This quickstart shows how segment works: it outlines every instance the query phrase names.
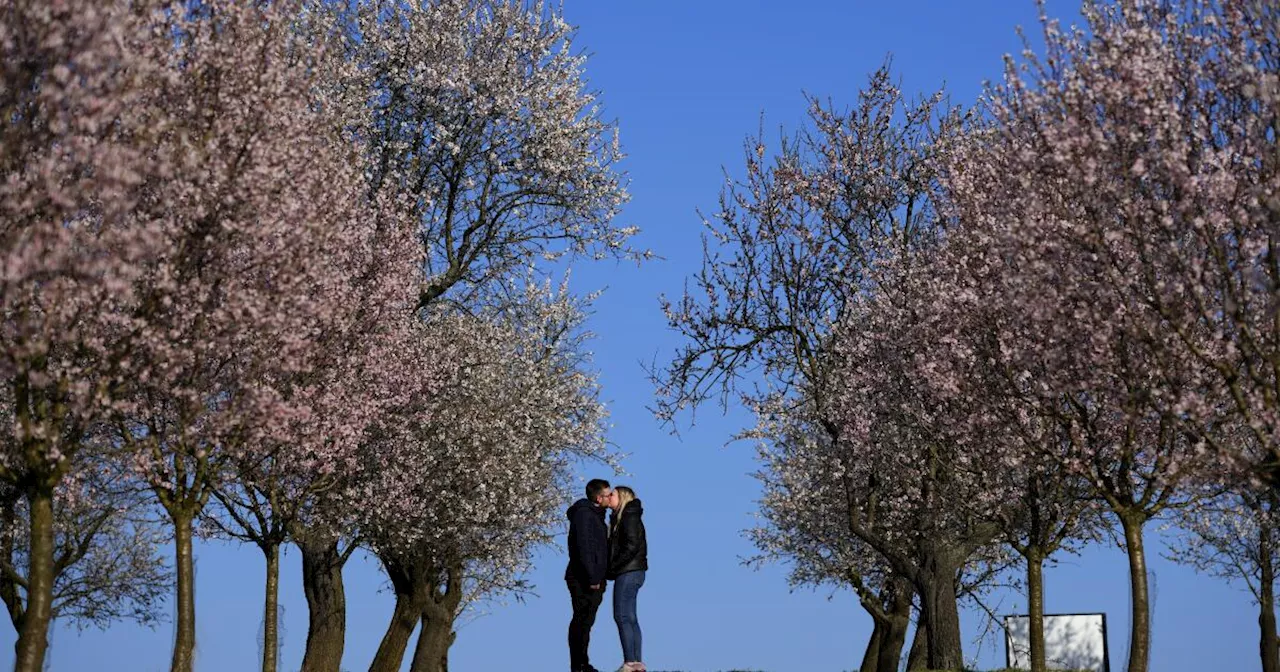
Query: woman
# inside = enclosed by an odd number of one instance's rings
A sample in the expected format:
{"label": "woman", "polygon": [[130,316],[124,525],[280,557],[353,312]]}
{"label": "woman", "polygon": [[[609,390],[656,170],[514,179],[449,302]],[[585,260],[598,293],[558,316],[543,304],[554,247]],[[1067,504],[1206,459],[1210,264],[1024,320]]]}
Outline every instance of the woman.
{"label": "woman", "polygon": [[644,583],[647,567],[647,541],[642,517],[643,509],[633,490],[625,486],[619,486],[614,489],[611,505],[609,560],[606,577],[613,581],[613,615],[618,628],[625,662],[618,672],[644,672],[646,668],[641,659],[641,633],[637,616],[637,599],[639,590]]}

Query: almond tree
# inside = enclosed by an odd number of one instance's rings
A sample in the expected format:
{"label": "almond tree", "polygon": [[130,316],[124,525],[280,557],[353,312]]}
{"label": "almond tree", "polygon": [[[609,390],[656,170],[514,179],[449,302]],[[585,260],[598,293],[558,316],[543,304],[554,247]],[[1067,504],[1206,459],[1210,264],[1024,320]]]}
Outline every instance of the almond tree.
{"label": "almond tree", "polygon": [[[1226,463],[1193,486],[1204,491],[1204,496],[1193,506],[1177,513],[1173,523],[1183,532],[1170,547],[1169,557],[1200,572],[1232,582],[1243,582],[1258,606],[1259,650],[1263,672],[1280,671],[1280,646],[1277,641],[1275,586],[1280,559],[1280,494],[1271,483],[1240,473],[1264,459],[1256,456],[1234,464]],[[1240,426],[1236,431],[1239,440],[1247,446],[1253,439],[1252,430]],[[1251,449],[1262,452],[1256,443]]]}
{"label": "almond tree", "polygon": [[401,358],[403,340],[411,325],[419,267],[414,263],[412,242],[402,235],[407,229],[394,220],[394,212],[382,213],[389,223],[370,210],[368,236],[345,249],[340,265],[348,269],[337,276],[346,280],[323,288],[326,303],[340,307],[312,332],[312,347],[302,372],[282,382],[292,407],[301,412],[282,420],[284,441],[275,438],[247,446],[226,460],[224,476],[216,479],[211,494],[217,505],[206,518],[221,535],[255,544],[264,554],[267,566],[264,612],[263,672],[275,672],[278,658],[278,590],[280,549],[300,526],[331,524],[344,528],[342,516],[334,516],[341,507],[378,505],[374,502],[358,503],[348,495],[353,481],[362,470],[360,449],[368,426],[404,393],[407,374],[418,362]]}
{"label": "almond tree", "polygon": [[[344,40],[344,59],[324,65],[326,105],[343,115],[343,126],[364,151],[369,190],[373,196],[410,204],[425,271],[418,286],[418,307],[434,311],[441,302],[472,310],[508,303],[509,276],[546,263],[597,257],[644,258],[626,243],[636,229],[612,224],[627,192],[614,164],[621,158],[613,125],[603,120],[595,95],[586,89],[583,73],[585,58],[572,50],[573,30],[556,11],[542,4],[508,0],[441,0],[437,2],[382,2],[370,0],[337,8],[329,4],[319,9],[332,13],[322,23]],[[338,515],[308,516],[292,531],[303,555],[304,579],[311,617],[303,671],[335,672],[341,664],[345,607],[340,570],[356,545],[342,535],[351,528],[332,522]]]}
{"label": "almond tree", "polygon": [[681,298],[661,300],[669,322],[687,340],[665,368],[652,373],[658,389],[658,418],[673,425],[681,411],[691,411],[715,397],[723,407],[734,401],[771,412],[810,405],[809,420],[833,442],[840,431],[831,418],[828,376],[837,360],[829,355],[831,332],[861,290],[874,261],[889,250],[913,250],[932,238],[936,223],[930,198],[933,187],[932,136],[940,130],[941,94],[915,103],[905,100],[886,65],[872,75],[853,109],[845,110],[813,100],[810,107],[810,126],[782,142],[776,155],[769,155],[763,137],[749,138],[745,150],[745,178],[730,182],[721,193],[719,211],[705,220],[703,267]]}
{"label": "almond tree", "polygon": [[[1215,393],[1211,375],[1186,349],[1167,347],[1171,313],[1196,305],[1187,275],[1153,260],[1198,248],[1191,237],[1163,238],[1148,227],[1183,215],[1176,211],[1227,175],[1210,164],[1225,157],[1211,147],[1219,122],[1202,123],[1213,79],[1193,74],[1213,71],[1215,59],[1234,59],[1239,49],[1220,39],[1222,20],[1243,11],[1243,4],[1126,2],[1113,5],[1086,4],[1089,29],[1063,34],[1055,22],[1044,22],[1048,55],[1040,60],[1028,50],[1023,66],[1010,65],[1004,83],[988,96],[991,127],[959,154],[948,174],[949,197],[958,207],[957,225],[976,235],[971,265],[997,281],[1002,303],[1031,338],[1002,340],[1005,357],[1041,401],[1037,405],[1062,427],[1063,464],[1083,477],[1091,492],[1119,521],[1129,559],[1133,612],[1129,672],[1148,669],[1150,619],[1144,537],[1146,522],[1185,502],[1184,484],[1205,469],[1203,443],[1209,442],[1227,399]],[[1182,330],[1188,340],[1215,333],[1203,320]],[[1147,167],[1158,163],[1187,184],[1149,176]],[[1232,351],[1231,338],[1219,338],[1218,345]],[[1211,172],[1192,178],[1202,167]]]}
{"label": "almond tree", "polygon": [[[934,343],[917,357],[919,374],[941,398],[968,400],[964,412],[946,419],[954,435],[965,437],[972,449],[999,453],[1005,504],[994,511],[1002,541],[1025,561],[1030,639],[1030,662],[1033,672],[1045,671],[1043,564],[1059,550],[1070,550],[1075,543],[1096,539],[1101,524],[1099,507],[1083,474],[1072,466],[1071,422],[1061,417],[1063,397],[1043,393],[1047,375],[1040,367],[1046,362],[1017,357],[1018,353],[1053,351],[1056,346],[1035,323],[1018,312],[1019,303],[1003,291],[1010,279],[1007,265],[997,262],[981,231],[969,231],[960,222],[951,228],[930,263],[934,280],[921,298],[920,315],[936,329]],[[982,141],[982,130],[955,139],[955,145]],[[943,210],[950,209],[944,193]]]}
{"label": "almond tree", "polygon": [[[1224,459],[1236,460],[1257,455],[1245,445],[1263,446],[1261,469],[1272,471],[1277,458],[1277,323],[1273,320],[1280,273],[1275,258],[1278,177],[1276,143],[1277,104],[1280,100],[1280,11],[1274,3],[1254,0],[1183,0],[1087,6],[1088,33],[1061,34],[1050,25],[1047,58],[1028,62],[1028,69],[1008,86],[1018,105],[1009,111],[1026,130],[1024,149],[1043,158],[1024,156],[1008,168],[1073,178],[1052,181],[1037,190],[1078,205],[1074,247],[1097,256],[1097,270],[1135,310],[1127,315],[1135,346],[1147,350],[1154,370],[1153,393],[1161,406]],[[1254,436],[1247,445],[1216,429],[1223,409],[1229,409]]]}
{"label": "almond tree", "polygon": [[[163,538],[133,480],[119,478],[119,468],[75,466],[54,493],[54,580],[52,618],[66,619],[82,627],[93,626],[105,629],[118,620],[126,619],[151,625],[163,619],[158,610],[164,597],[172,588],[172,576],[159,554]],[[25,573],[30,566],[28,542],[30,517],[26,501],[15,487],[0,487],[0,596],[15,630],[21,633],[26,617],[30,583]]]}
{"label": "almond tree", "polygon": [[872,289],[851,300],[829,346],[834,366],[824,393],[831,401],[829,416],[834,436],[825,466],[845,508],[840,512],[850,532],[873,549],[917,590],[928,641],[929,669],[958,669],[963,666],[956,587],[959,572],[982,550],[992,548],[1001,530],[996,523],[1008,507],[1011,480],[1004,466],[1005,455],[985,442],[990,437],[965,433],[964,420],[985,410],[983,395],[947,395],[932,384],[926,372],[930,355],[945,344],[946,335],[929,316],[939,310],[932,302],[939,277],[931,264],[936,252],[922,250],[910,255],[883,255],[872,273]]}
{"label": "almond tree", "polygon": [[454,622],[468,605],[499,594],[524,590],[520,575],[528,568],[534,547],[550,542],[561,513],[562,494],[572,459],[605,459],[603,411],[594,377],[585,371],[580,347],[582,311],[578,302],[561,291],[557,295],[530,285],[520,306],[479,317],[438,312],[428,319],[424,366],[449,367],[449,372],[430,397],[419,397],[381,429],[367,460],[380,465],[370,487],[384,494],[382,507],[367,511],[360,528],[386,569],[396,595],[396,608],[371,670],[398,670],[414,625],[422,624],[411,669],[420,672],[441,672],[447,669],[447,652],[454,639]]}
{"label": "almond tree", "polygon": [[171,165],[147,152],[158,129],[152,122],[148,83],[158,75],[161,47],[148,28],[150,2],[16,3],[0,12],[0,47],[6,55],[0,67],[0,297],[0,372],[5,386],[5,431],[0,448],[0,479],[26,500],[26,598],[19,631],[15,669],[30,672],[42,670],[49,623],[55,611],[58,492],[90,433],[111,406],[119,383],[140,373],[129,353],[139,324],[151,309],[133,290],[145,264],[162,243],[155,226],[134,214],[141,183],[170,169]]}
{"label": "almond tree", "polygon": [[327,303],[324,288],[342,281],[342,251],[361,245],[363,189],[360,176],[331,134],[337,127],[310,103],[314,78],[290,24],[297,6],[286,2],[261,7],[211,1],[156,16],[171,47],[162,61],[170,76],[154,82],[155,112],[150,122],[158,131],[149,152],[172,161],[173,173],[145,184],[135,210],[158,225],[164,246],[136,282],[144,301],[155,307],[130,354],[145,366],[144,374],[127,381],[127,401],[114,413],[113,426],[173,526],[176,551],[177,615],[173,670],[190,672],[195,634],[192,528],[229,461],[251,446],[280,445],[293,438],[288,431],[308,407],[289,395],[287,383],[309,367],[315,329],[347,308]]}
{"label": "almond tree", "polygon": [[420,303],[423,308],[452,290],[454,301],[466,302],[465,294],[522,271],[532,262],[570,257],[641,257],[626,242],[637,229],[612,225],[627,194],[614,165],[621,157],[614,127],[600,118],[600,106],[583,81],[585,57],[573,52],[573,28],[545,3],[519,0],[450,0],[397,2],[358,2],[347,17],[356,76],[340,85],[351,103],[351,126],[368,147],[372,189],[406,196],[414,205],[427,262]]}
{"label": "almond tree", "polygon": [[788,580],[792,586],[832,584],[851,588],[872,620],[873,628],[859,669],[863,672],[897,672],[912,616],[914,589],[859,537],[850,533],[842,517],[832,514],[832,502],[842,500],[841,485],[833,479],[829,456],[833,453],[827,432],[804,421],[803,415],[783,407],[775,415],[761,408],[761,415],[772,419],[761,433],[772,437],[760,447],[761,470],[756,474],[763,488],[759,514],[763,522],[748,532],[760,554],[754,562],[783,561],[792,565]]}

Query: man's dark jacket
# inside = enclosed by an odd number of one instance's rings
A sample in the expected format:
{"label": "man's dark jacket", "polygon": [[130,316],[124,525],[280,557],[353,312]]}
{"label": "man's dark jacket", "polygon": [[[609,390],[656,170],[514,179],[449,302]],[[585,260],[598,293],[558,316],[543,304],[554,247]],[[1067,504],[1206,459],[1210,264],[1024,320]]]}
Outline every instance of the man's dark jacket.
{"label": "man's dark jacket", "polygon": [[645,530],[642,520],[643,508],[639,499],[632,499],[623,509],[620,519],[609,543],[609,562],[606,577],[612,580],[624,573],[648,569],[647,556],[647,542]]}
{"label": "man's dark jacket", "polygon": [[570,523],[568,537],[569,562],[565,574],[566,579],[575,578],[586,587],[604,583],[608,560],[608,530],[605,520],[605,508],[593,505],[589,500],[583,498],[575,502],[566,512]]}

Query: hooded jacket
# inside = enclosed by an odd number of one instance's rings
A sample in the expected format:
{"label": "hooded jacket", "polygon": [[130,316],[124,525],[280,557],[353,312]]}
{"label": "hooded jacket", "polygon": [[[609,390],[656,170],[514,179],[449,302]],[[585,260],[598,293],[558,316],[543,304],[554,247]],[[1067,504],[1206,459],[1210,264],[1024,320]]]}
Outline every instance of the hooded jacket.
{"label": "hooded jacket", "polygon": [[620,575],[628,572],[648,569],[647,556],[647,539],[644,525],[642,521],[643,508],[640,499],[633,499],[623,508],[620,519],[609,541],[609,561],[606,575],[607,579],[614,579]]}
{"label": "hooded jacket", "polygon": [[605,520],[605,508],[593,505],[586,497],[574,502],[566,512],[569,521],[568,544],[569,560],[564,579],[575,579],[586,586],[602,584],[605,580],[605,576],[608,562],[608,530]]}

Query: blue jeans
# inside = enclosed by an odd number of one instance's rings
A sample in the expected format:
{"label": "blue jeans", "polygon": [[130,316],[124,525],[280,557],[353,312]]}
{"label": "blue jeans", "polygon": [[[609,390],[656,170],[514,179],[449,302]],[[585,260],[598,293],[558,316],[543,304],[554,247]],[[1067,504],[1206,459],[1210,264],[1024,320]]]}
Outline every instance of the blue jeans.
{"label": "blue jeans", "polygon": [[642,662],[641,650],[642,637],[637,615],[637,601],[638,593],[645,580],[645,570],[622,573],[614,580],[613,593],[613,616],[617,625],[625,662]]}

